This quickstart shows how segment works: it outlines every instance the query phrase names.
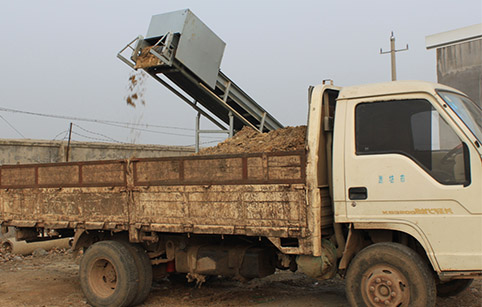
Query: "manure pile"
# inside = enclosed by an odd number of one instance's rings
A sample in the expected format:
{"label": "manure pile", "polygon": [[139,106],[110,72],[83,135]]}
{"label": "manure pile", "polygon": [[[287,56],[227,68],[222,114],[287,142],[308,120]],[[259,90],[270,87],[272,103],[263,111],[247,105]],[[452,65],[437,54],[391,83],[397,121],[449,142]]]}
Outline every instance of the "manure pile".
{"label": "manure pile", "polygon": [[248,153],[271,152],[304,150],[305,146],[306,126],[288,127],[272,131],[268,133],[260,133],[250,127],[246,126],[231,138],[229,138],[215,146],[201,149],[199,155],[233,154]]}

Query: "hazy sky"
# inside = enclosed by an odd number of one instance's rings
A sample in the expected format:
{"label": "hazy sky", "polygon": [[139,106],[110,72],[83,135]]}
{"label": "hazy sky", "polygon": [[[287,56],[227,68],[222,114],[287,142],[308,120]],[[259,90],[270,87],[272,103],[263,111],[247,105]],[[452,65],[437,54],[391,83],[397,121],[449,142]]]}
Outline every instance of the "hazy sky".
{"label": "hazy sky", "polygon": [[[408,42],[410,50],[397,54],[398,78],[436,81],[435,51],[425,49],[425,36],[482,22],[482,0],[376,1],[251,1],[206,0],[177,1],[99,1],[34,1],[27,1],[1,1],[0,18],[0,66],[0,107],[38,113],[164,126],[171,128],[150,127],[145,131],[134,131],[125,128],[74,120],[73,140],[112,139],[121,142],[180,145],[194,144],[194,123],[196,112],[151,78],[145,83],[145,105],[134,109],[125,103],[130,68],[115,57],[117,52],[139,34],[145,35],[152,15],[189,8],[209,27],[227,43],[221,67],[227,75],[284,125],[300,125],[306,122],[308,85],[320,84],[323,79],[333,79],[338,86],[390,81],[390,55],[379,55],[380,47],[388,51],[390,31],[394,31],[397,41],[397,48],[403,48]],[[4,111],[0,111],[0,138],[64,139],[71,120],[48,118]],[[202,128],[212,128],[204,122]],[[204,137],[203,142],[214,140]]]}

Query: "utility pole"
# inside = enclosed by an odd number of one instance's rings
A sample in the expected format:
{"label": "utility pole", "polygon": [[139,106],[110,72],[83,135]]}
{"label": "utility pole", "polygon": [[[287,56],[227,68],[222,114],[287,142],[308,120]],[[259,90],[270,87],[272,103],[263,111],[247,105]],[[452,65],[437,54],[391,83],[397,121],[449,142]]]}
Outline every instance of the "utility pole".
{"label": "utility pole", "polygon": [[66,151],[66,162],[70,161],[69,160],[69,156],[71,141],[72,127],[73,125],[71,121],[69,131],[68,143]]}
{"label": "utility pole", "polygon": [[390,51],[382,51],[382,48],[380,48],[380,54],[385,54],[390,53],[391,55],[391,73],[392,81],[396,81],[397,77],[396,76],[396,60],[395,53],[397,52],[404,51],[408,50],[408,45],[407,43],[406,48],[402,49],[396,50],[395,45],[395,38],[392,30],[390,38]]}

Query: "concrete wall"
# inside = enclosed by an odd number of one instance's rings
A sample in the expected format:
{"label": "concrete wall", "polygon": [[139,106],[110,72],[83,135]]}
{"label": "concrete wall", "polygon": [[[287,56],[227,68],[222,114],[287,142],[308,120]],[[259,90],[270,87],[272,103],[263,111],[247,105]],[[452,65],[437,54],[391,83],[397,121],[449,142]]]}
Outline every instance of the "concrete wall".
{"label": "concrete wall", "polygon": [[[190,155],[195,152],[193,147],[171,146],[144,145],[119,144],[84,142],[72,142],[69,152],[69,161],[113,160],[120,159],[125,159],[133,157],[141,158],[148,157],[160,157]],[[62,162],[66,161],[67,142],[60,141],[27,140],[5,139],[0,139],[0,165],[5,164],[43,163]]]}
{"label": "concrete wall", "polygon": [[474,40],[437,48],[437,74],[438,82],[458,89],[465,93],[481,106],[482,98],[482,38]]}

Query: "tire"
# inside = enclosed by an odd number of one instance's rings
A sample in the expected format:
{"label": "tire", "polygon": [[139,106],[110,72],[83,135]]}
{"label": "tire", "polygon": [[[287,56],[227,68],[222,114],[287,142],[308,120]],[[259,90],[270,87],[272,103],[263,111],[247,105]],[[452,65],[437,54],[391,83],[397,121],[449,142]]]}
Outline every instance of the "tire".
{"label": "tire", "polygon": [[437,287],[437,296],[442,297],[446,297],[455,296],[459,294],[465,290],[472,284],[473,280],[474,279],[457,279],[447,282],[438,284]]}
{"label": "tire", "polygon": [[79,275],[81,287],[88,303],[94,306],[103,307],[112,306],[127,306],[131,304],[136,295],[138,287],[137,282],[138,278],[138,271],[136,267],[135,260],[127,246],[117,241],[100,241],[89,247],[81,259]]}
{"label": "tire", "polygon": [[359,252],[351,262],[346,275],[346,295],[350,306],[435,306],[436,300],[436,288],[433,274],[426,263],[415,251],[401,244],[384,242],[371,245]]}
{"label": "tire", "polygon": [[136,244],[132,244],[127,242],[122,241],[121,243],[127,247],[131,253],[134,259],[138,274],[139,278],[137,284],[137,292],[131,304],[133,306],[139,305],[145,301],[149,294],[151,289],[153,279],[153,275],[152,266],[149,258],[147,254],[144,249],[140,245]]}

